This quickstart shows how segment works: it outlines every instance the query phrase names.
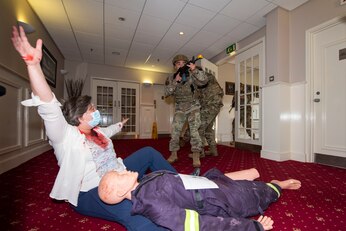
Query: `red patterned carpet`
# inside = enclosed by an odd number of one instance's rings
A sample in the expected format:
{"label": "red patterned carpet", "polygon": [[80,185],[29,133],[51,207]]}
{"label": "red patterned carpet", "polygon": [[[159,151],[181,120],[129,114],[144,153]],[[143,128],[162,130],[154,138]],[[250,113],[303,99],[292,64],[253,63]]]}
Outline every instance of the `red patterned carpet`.
{"label": "red patterned carpet", "polygon": [[[212,167],[216,167],[225,172],[255,167],[259,170],[261,176],[260,180],[267,181],[274,179],[296,178],[302,180],[302,188],[297,191],[285,191],[277,203],[271,205],[265,214],[273,218],[274,222],[274,230],[282,231],[287,230],[293,231],[314,230],[329,231],[346,230],[346,170],[312,163],[302,163],[294,161],[277,162],[259,158],[259,154],[219,145],[219,157],[207,157],[202,160],[202,173]],[[1,194],[0,202],[1,206],[0,217],[1,230],[26,230],[30,231],[45,230],[116,230],[120,231],[125,230],[122,226],[115,223],[95,218],[82,216],[74,212],[67,203],[53,201],[48,197],[58,169],[55,158],[52,151],[49,151],[0,176]],[[124,157],[143,146],[152,146],[168,157],[168,139],[160,139],[158,140],[114,140],[115,148],[119,156]],[[192,173],[192,159],[187,157],[189,150],[188,146],[179,151],[179,161],[173,165],[182,173]]]}

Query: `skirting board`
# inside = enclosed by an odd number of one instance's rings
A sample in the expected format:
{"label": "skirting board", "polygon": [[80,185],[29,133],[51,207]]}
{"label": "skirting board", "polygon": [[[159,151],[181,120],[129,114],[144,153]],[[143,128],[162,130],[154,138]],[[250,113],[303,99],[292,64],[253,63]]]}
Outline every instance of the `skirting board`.
{"label": "skirting board", "polygon": [[301,162],[307,162],[306,159],[306,154],[304,153],[293,153],[295,152],[291,153],[290,157],[291,155],[291,158],[289,159]]}
{"label": "skirting board", "polygon": [[290,153],[288,152],[279,152],[264,150],[262,148],[261,153],[261,158],[270,159],[270,160],[279,161],[283,161],[290,160]]}
{"label": "skirting board", "polygon": [[44,145],[37,147],[36,147],[25,152],[18,153],[17,155],[14,155],[9,158],[4,160],[0,162],[0,174],[1,174],[16,167],[25,162],[49,150],[53,148],[48,144],[44,144]]}
{"label": "skirting board", "polygon": [[227,134],[218,134],[217,137],[217,141],[220,142],[231,142],[232,140],[232,139],[231,135]]}

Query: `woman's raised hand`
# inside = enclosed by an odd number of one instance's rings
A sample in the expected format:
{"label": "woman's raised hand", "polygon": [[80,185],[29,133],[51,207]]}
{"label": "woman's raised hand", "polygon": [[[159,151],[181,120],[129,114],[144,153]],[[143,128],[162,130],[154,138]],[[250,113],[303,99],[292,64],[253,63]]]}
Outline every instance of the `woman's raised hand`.
{"label": "woman's raised hand", "polygon": [[20,26],[19,28],[19,32],[16,26],[13,26],[12,34],[12,38],[11,39],[13,44],[15,48],[22,57],[26,64],[29,65],[34,65],[39,64],[42,58],[42,40],[38,39],[36,43],[36,48],[32,47],[28,41],[23,28]]}
{"label": "woman's raised hand", "polygon": [[123,126],[129,119],[130,118],[123,118],[122,123]]}

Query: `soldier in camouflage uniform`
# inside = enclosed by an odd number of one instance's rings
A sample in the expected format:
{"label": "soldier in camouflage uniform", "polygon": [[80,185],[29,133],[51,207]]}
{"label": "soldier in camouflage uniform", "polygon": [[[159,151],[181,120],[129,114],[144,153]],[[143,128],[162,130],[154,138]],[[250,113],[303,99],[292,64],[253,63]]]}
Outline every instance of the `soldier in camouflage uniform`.
{"label": "soldier in camouflage uniform", "polygon": [[[171,152],[168,162],[172,163],[178,160],[177,152],[180,148],[179,139],[185,121],[188,121],[191,137],[190,144],[191,142],[191,150],[193,154],[193,167],[200,167],[200,153],[202,150],[202,143],[198,131],[200,124],[200,105],[194,93],[198,86],[206,85],[208,79],[204,71],[197,69],[195,64],[190,63],[186,65],[190,68],[188,75],[179,76],[180,74],[169,76],[166,81],[165,92],[165,96],[173,96],[175,100],[175,112],[172,125],[172,130],[171,139],[169,145],[169,149]],[[189,61],[185,55],[176,55],[172,61],[172,62],[176,71],[177,70],[185,65]]]}
{"label": "soldier in camouflage uniform", "polygon": [[[201,124],[199,130],[199,132],[202,142],[205,140],[207,145],[209,146],[209,150],[205,152],[206,155],[218,156],[217,146],[215,139],[215,131],[213,127],[215,123],[216,117],[220,111],[221,107],[223,106],[222,99],[224,94],[222,89],[218,83],[214,75],[209,73],[205,73],[207,74],[209,80],[207,84],[202,86],[197,87],[197,91],[196,93],[198,98],[201,105],[200,112],[201,120]],[[187,142],[190,136],[188,128],[185,133],[180,136],[182,136],[181,141],[181,146],[183,146],[183,142]],[[204,153],[203,149],[200,157],[204,157]],[[193,157],[190,154],[189,157]]]}
{"label": "soldier in camouflage uniform", "polygon": [[203,86],[199,86],[197,89],[198,93],[198,98],[200,102],[201,106],[200,112],[201,116],[201,124],[199,129],[199,133],[201,138],[205,138],[209,146],[209,151],[206,151],[205,154],[208,155],[218,156],[217,145],[216,146],[214,124],[217,116],[220,110],[223,105],[222,100],[224,95],[223,90],[218,83],[214,75],[207,73],[209,80],[207,84]]}

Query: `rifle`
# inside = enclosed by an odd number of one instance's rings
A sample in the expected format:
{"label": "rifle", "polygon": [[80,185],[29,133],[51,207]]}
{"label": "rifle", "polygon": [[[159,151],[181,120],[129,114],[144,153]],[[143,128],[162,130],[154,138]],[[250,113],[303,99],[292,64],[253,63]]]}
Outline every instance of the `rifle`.
{"label": "rifle", "polygon": [[[178,74],[183,78],[184,73],[186,78],[187,77],[189,76],[189,67],[187,65],[191,63],[194,64],[198,60],[203,59],[203,56],[202,55],[198,55],[196,59],[195,60],[195,56],[193,56],[191,60],[186,63],[183,67],[180,67],[174,75],[174,77],[175,79]],[[183,83],[187,81],[185,80],[183,80]],[[180,81],[176,81],[179,83],[180,83]]]}

